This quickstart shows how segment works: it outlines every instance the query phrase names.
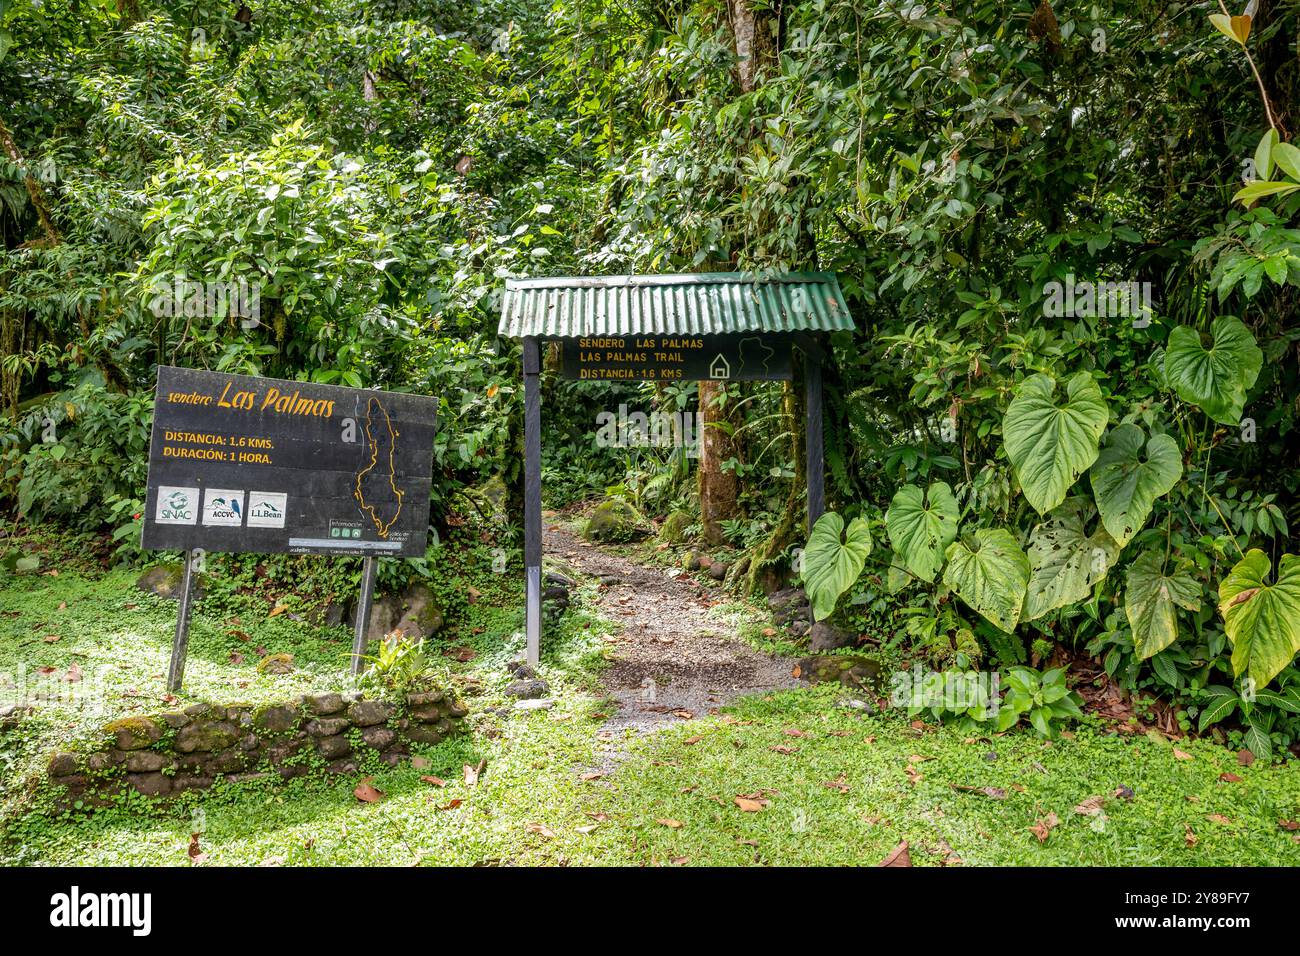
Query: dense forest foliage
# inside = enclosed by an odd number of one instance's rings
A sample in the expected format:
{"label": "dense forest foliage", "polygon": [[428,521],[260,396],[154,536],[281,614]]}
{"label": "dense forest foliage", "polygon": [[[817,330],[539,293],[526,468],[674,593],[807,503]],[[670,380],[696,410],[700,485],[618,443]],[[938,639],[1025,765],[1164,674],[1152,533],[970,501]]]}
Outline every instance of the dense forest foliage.
{"label": "dense forest foliage", "polygon": [[[495,337],[504,278],[577,274],[828,271],[839,275],[857,330],[834,336],[827,385],[828,516],[809,542],[802,526],[803,466],[799,385],[609,386],[547,378],[545,489],[552,504],[615,493],[652,517],[684,514],[687,533],[749,553],[735,585],[755,589],[784,568],[803,568],[816,609],[847,627],[947,666],[978,658],[997,666],[1095,657],[1118,687],[1148,696],[1186,728],[1227,727],[1259,753],[1300,740],[1300,558],[1284,556],[1297,519],[1300,253],[1300,2],[1253,0],[1245,13],[1214,2],[931,2],[599,0],[153,2],[148,0],[0,0],[0,503],[15,522],[56,522],[113,536],[121,560],[135,561],[155,366],[166,364],[434,394],[441,404],[433,493],[438,521],[471,489],[499,474],[518,497],[522,405],[517,347]],[[601,447],[591,412],[619,408],[695,409],[726,437],[724,497],[701,514],[695,462],[678,448]]]}

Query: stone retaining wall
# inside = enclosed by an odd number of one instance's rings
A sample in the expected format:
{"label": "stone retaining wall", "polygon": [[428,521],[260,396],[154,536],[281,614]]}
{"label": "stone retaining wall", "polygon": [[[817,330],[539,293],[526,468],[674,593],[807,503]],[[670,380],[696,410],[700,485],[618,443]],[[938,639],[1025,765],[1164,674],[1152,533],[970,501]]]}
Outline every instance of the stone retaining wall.
{"label": "stone retaining wall", "polygon": [[274,776],[285,780],[306,774],[315,765],[334,773],[356,773],[359,759],[370,752],[393,767],[409,754],[412,745],[435,745],[456,731],[467,710],[440,690],[414,691],[397,701],[367,699],[361,694],[326,693],[306,696],[281,704],[256,706],[196,704],[181,711],[118,719],[104,726],[104,737],[85,752],[55,752],[48,764],[48,781],[61,789],[62,805],[102,806],[127,789],[148,796],[165,796],[209,787],[219,778],[235,780]]}

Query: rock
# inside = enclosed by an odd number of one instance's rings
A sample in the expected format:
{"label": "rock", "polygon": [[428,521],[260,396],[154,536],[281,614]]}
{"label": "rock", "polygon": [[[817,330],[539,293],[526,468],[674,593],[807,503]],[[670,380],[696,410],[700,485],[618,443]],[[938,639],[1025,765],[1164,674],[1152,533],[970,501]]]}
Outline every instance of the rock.
{"label": "rock", "polygon": [[160,715],[160,719],[164,721],[171,729],[178,729],[189,723],[190,719],[186,714],[179,712],[171,712]]}
{"label": "rock", "polygon": [[[136,587],[142,591],[153,594],[164,599],[178,600],[183,579],[184,567],[180,562],[157,565],[145,571],[136,581]],[[199,601],[203,596],[202,575],[197,575],[194,584],[194,599]]]}
{"label": "rock", "polygon": [[500,475],[493,475],[474,489],[472,494],[488,505],[487,510],[493,515],[505,518],[509,493],[507,484]]}
{"label": "rock", "polygon": [[77,755],[71,753],[61,752],[53,755],[47,766],[47,774],[52,777],[66,777],[76,774],[79,769],[79,761]]}
{"label": "rock", "polygon": [[268,654],[260,660],[256,669],[260,673],[276,674],[280,675],[292,673],[295,669],[294,663],[294,655],[287,653]]}
{"label": "rock", "polygon": [[611,497],[602,502],[594,508],[582,530],[583,537],[592,540],[614,542],[627,542],[646,537],[649,531],[646,519],[626,500],[616,497]]}
{"label": "rock", "polygon": [[464,705],[457,701],[450,701],[446,711],[448,716],[452,718],[462,718],[466,716],[468,711]]}
{"label": "rock", "polygon": [[210,705],[203,703],[197,703],[184,709],[184,714],[189,717],[196,718],[207,716],[211,710]]}
{"label": "rock", "polygon": [[266,749],[266,759],[273,765],[278,766],[301,752],[305,746],[305,741],[297,740],[274,744]]}
{"label": "rock", "polygon": [[796,618],[788,623],[788,629],[791,634],[796,637],[802,637],[808,634],[811,628],[809,621],[805,618]]}
{"label": "rock", "polygon": [[419,722],[426,723],[432,723],[442,719],[443,713],[439,705],[431,704],[422,707],[414,708],[410,712],[412,718]]}
{"label": "rock", "polygon": [[435,690],[413,693],[408,695],[407,700],[408,705],[412,707],[423,707],[428,705],[437,704],[444,700],[444,693],[440,690]]}
{"label": "rock", "polygon": [[286,733],[296,728],[299,720],[300,714],[297,707],[291,704],[266,707],[253,716],[253,725],[259,732],[274,733]]}
{"label": "rock", "polygon": [[358,727],[365,727],[385,723],[392,714],[392,707],[388,704],[381,701],[359,700],[350,705],[348,713],[352,723]]}
{"label": "rock", "polygon": [[[102,773],[108,770],[120,762],[117,755],[121,752],[113,753],[95,753],[90,755],[87,759],[87,767],[90,772],[95,773]],[[122,758],[125,759],[125,754],[121,754]]]}
{"label": "rock", "polygon": [[321,757],[328,760],[345,757],[353,752],[351,742],[343,735],[319,738],[316,742],[316,748]]}
{"label": "rock", "polygon": [[334,736],[345,732],[351,727],[351,721],[345,717],[315,719],[309,722],[306,727],[306,732],[314,737]]}
{"label": "rock", "polygon": [[557,571],[548,569],[544,573],[543,578],[546,583],[557,585],[567,588],[572,588],[576,586],[576,581],[564,574]]}
{"label": "rock", "polygon": [[543,697],[549,692],[549,686],[545,680],[539,679],[518,680],[511,683],[505,690],[506,695],[521,699],[535,699]]}
{"label": "rock", "polygon": [[526,680],[536,678],[537,674],[532,666],[525,662],[519,661],[513,661],[507,664],[507,669],[516,678],[520,680]]}
{"label": "rock", "polygon": [[672,544],[680,544],[686,539],[686,531],[695,521],[694,517],[687,512],[678,510],[671,513],[666,517],[659,530],[659,540]]}
{"label": "rock", "polygon": [[432,591],[425,585],[413,582],[402,595],[403,611],[392,632],[415,640],[423,640],[433,635],[443,627],[444,621],[443,611]]}
{"label": "rock", "polygon": [[145,796],[162,796],[172,791],[172,779],[162,774],[152,773],[128,774],[127,779],[129,785],[139,793]]}
{"label": "rock", "polygon": [[703,563],[701,555],[693,551],[687,553],[683,559],[683,568],[688,571],[696,571],[701,569]]}
{"label": "rock", "polygon": [[195,790],[209,789],[215,781],[213,777],[200,774],[178,774],[172,781],[172,792]]}
{"label": "rock", "polygon": [[328,772],[336,774],[354,774],[358,772],[357,764],[353,759],[342,758],[330,762],[327,768]]}
{"label": "rock", "polygon": [[255,734],[249,734],[241,739],[239,746],[241,750],[248,752],[256,751],[260,745],[260,740]]}
{"label": "rock", "polygon": [[144,749],[162,738],[164,731],[158,722],[142,715],[118,719],[109,723],[103,729],[106,734],[113,738],[117,749],[125,751]]}
{"label": "rock", "polygon": [[387,727],[377,726],[371,726],[364,729],[361,733],[363,741],[369,746],[377,750],[384,750],[392,744],[396,737],[396,733]]}
{"label": "rock", "polygon": [[609,587],[617,586],[623,583],[623,579],[619,575],[606,573],[598,575],[598,579],[602,585]]}
{"label": "rock", "polygon": [[203,768],[206,773],[216,775],[234,773],[247,769],[250,763],[250,755],[238,750],[227,750],[213,755],[204,762]]}
{"label": "rock", "polygon": [[411,726],[404,732],[406,737],[413,742],[426,745],[435,745],[441,743],[446,736],[437,730],[435,724],[425,726]]}
{"label": "rock", "polygon": [[243,736],[235,725],[227,721],[200,721],[189,724],[178,732],[174,749],[181,753],[208,752],[223,750],[232,746]]}
{"label": "rock", "polygon": [[711,564],[707,572],[711,578],[718,581],[723,581],[728,573],[730,567],[726,562],[716,561]]}
{"label": "rock", "polygon": [[518,700],[514,706],[516,710],[523,711],[550,710],[554,705],[556,701],[552,698],[542,698],[538,699],[532,699]]}
{"label": "rock", "polygon": [[164,755],[153,751],[137,751],[129,754],[125,761],[125,767],[128,772],[139,773],[158,772],[173,762]]}
{"label": "rock", "polygon": [[[382,641],[396,626],[402,615],[401,603],[396,595],[382,595],[375,598],[372,603],[366,630],[366,641],[371,642]],[[355,607],[352,607],[348,616],[349,621],[355,621]]]}
{"label": "rock", "polygon": [[570,597],[568,589],[562,586],[554,585],[544,589],[542,597],[544,602],[549,602],[560,603],[566,606],[570,603]]}
{"label": "rock", "polygon": [[310,713],[320,716],[335,714],[343,709],[344,703],[341,695],[337,693],[324,693],[322,694],[310,695],[303,697],[303,703]]}
{"label": "rock", "polygon": [[821,621],[812,625],[809,634],[809,649],[814,652],[822,652],[850,646],[854,643],[853,635],[835,627],[826,621]]}
{"label": "rock", "polygon": [[812,683],[838,682],[851,686],[878,686],[881,682],[881,666],[877,661],[864,657],[849,655],[826,655],[806,657],[799,661],[801,676]]}
{"label": "rock", "polygon": [[770,609],[776,614],[783,611],[792,613],[799,608],[805,608],[809,605],[805,593],[800,588],[786,588],[775,592],[768,596],[767,601]]}

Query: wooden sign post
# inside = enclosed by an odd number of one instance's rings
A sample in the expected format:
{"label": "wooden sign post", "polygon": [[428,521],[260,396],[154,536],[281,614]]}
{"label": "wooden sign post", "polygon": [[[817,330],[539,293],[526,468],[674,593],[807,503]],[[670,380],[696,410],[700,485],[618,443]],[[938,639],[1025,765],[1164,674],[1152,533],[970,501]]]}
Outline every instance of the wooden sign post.
{"label": "wooden sign post", "polygon": [[351,666],[353,676],[359,672],[377,557],[423,557],[426,552],[436,400],[422,396],[217,373],[161,366],[158,370],[142,548],[180,550],[186,555],[168,685],[172,693],[180,688],[184,669],[195,565],[207,551],[362,556],[365,560]]}

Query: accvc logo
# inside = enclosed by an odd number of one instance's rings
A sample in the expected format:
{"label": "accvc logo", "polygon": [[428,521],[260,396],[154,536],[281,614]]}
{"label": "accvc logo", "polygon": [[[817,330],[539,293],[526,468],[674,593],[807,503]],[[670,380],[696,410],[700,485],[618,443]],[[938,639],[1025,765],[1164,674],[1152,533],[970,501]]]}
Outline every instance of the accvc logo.
{"label": "accvc logo", "polygon": [[78,886],[73,885],[68,893],[56,893],[51,898],[50,925],[59,928],[96,927],[130,927],[136,937],[150,936],[151,924],[152,897],[150,893],[81,893]]}
{"label": "accvc logo", "polygon": [[243,512],[244,492],[240,490],[218,489],[210,488],[205,491],[203,513],[203,525],[214,525],[240,526],[243,522]]}

